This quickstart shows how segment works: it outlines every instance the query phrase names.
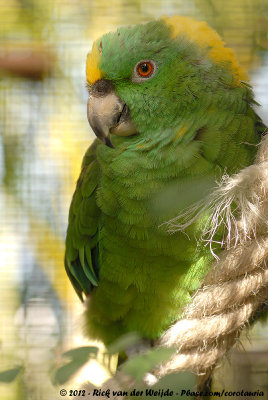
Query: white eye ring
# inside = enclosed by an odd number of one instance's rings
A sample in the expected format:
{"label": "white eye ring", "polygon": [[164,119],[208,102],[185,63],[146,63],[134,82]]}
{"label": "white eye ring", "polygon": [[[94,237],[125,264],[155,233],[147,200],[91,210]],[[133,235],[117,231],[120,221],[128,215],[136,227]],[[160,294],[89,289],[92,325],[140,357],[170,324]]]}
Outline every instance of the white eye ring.
{"label": "white eye ring", "polygon": [[[151,60],[145,59],[147,60],[140,60],[135,66],[133,70],[132,78],[132,82],[137,83],[142,83],[149,79],[151,79],[155,74],[156,73],[157,67],[156,63],[152,60]],[[144,75],[142,75],[142,68],[144,71]]]}

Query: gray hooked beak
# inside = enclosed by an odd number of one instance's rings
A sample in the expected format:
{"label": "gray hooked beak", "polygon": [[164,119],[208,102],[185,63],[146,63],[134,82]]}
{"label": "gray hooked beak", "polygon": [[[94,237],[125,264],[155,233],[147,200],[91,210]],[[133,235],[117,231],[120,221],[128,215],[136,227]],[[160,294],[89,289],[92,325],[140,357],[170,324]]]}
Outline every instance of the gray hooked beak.
{"label": "gray hooked beak", "polygon": [[100,79],[91,88],[89,95],[87,106],[87,115],[89,123],[97,137],[109,147],[113,148],[109,135],[111,133],[120,136],[129,136],[137,133],[136,128],[130,117],[130,112],[127,106],[115,93],[113,84],[109,80]]}

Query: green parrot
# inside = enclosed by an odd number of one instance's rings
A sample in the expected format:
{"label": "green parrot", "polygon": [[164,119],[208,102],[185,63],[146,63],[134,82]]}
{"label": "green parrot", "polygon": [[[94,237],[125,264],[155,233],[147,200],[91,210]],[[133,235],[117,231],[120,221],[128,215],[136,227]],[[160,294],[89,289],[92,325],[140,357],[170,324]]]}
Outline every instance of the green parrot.
{"label": "green parrot", "polygon": [[[87,111],[88,120],[97,137],[84,156],[82,167],[70,208],[66,244],[65,267],[74,288],[82,301],[86,299],[86,328],[88,336],[102,340],[107,346],[124,333],[135,331],[143,338],[153,341],[181,316],[181,312],[211,266],[213,259],[210,249],[198,240],[206,217],[202,215],[183,232],[169,233],[165,223],[180,214],[185,207],[203,198],[224,173],[232,174],[252,163],[265,128],[253,108],[256,103],[245,73],[238,63],[232,50],[228,48],[216,32],[205,23],[187,17],[173,16],[135,26],[121,27],[115,32],[106,34],[94,42],[91,53],[87,57],[86,73],[89,93]],[[221,251],[220,245],[216,245],[215,252]]]}

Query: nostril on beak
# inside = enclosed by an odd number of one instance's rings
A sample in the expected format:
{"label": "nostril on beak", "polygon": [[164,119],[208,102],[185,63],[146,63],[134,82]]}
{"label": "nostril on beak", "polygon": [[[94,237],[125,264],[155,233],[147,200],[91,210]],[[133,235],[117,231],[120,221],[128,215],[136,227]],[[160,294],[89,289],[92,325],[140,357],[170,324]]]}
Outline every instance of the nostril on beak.
{"label": "nostril on beak", "polygon": [[91,89],[91,93],[93,96],[100,97],[104,96],[114,91],[114,85],[109,81],[104,79],[100,79],[102,80],[99,80],[93,85]]}

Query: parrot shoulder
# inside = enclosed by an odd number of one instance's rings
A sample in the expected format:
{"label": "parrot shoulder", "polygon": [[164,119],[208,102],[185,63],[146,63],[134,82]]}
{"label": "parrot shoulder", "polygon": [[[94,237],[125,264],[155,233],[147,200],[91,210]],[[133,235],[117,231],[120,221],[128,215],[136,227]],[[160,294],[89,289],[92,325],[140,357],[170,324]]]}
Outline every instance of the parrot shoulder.
{"label": "parrot shoulder", "polygon": [[66,239],[65,266],[67,274],[72,284],[80,299],[83,300],[83,292],[86,296],[92,291],[93,287],[98,285],[98,265],[97,261],[98,255],[98,228],[100,211],[96,203],[96,195],[99,173],[98,165],[95,154],[97,141],[95,140],[93,144],[88,149],[83,159],[81,171],[71,203],[69,213],[69,220]]}

